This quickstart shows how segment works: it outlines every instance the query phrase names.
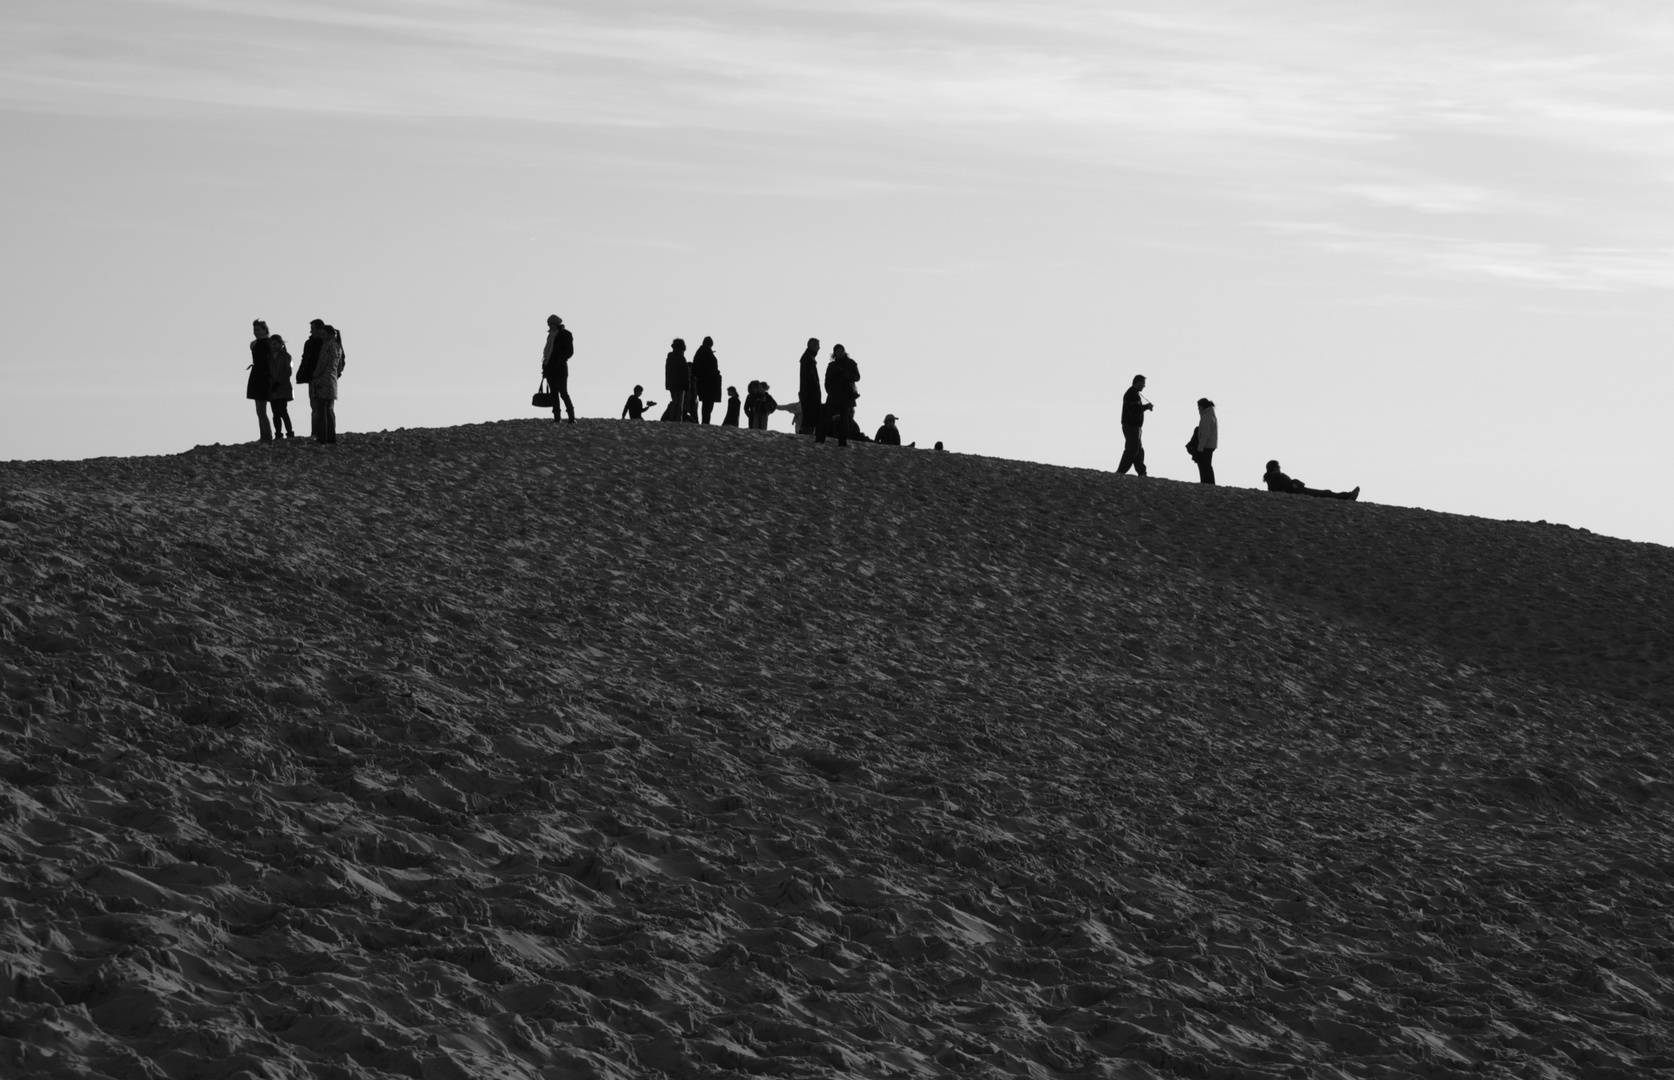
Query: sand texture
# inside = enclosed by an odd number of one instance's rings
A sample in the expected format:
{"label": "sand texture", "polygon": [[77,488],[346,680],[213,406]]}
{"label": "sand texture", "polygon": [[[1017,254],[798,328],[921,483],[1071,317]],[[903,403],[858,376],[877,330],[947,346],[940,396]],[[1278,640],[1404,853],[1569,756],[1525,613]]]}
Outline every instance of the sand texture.
{"label": "sand texture", "polygon": [[1674,1074],[1674,681],[1674,551],[1569,530],[876,446],[824,447],[779,434],[676,425],[533,421],[343,437],[339,446],[211,446],[173,457],[0,466],[0,1076],[121,1078],[918,1077],[1643,1077]]}

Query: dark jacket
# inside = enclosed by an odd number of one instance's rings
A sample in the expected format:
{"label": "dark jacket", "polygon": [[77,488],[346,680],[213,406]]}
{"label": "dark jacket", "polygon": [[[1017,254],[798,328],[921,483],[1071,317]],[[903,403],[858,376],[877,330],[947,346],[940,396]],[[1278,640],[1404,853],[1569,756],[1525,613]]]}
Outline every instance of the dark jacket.
{"label": "dark jacket", "polygon": [[741,402],[739,397],[734,395],[729,398],[725,415],[721,425],[739,427]]}
{"label": "dark jacket", "polygon": [[271,338],[256,338],[250,342],[251,363],[247,380],[246,396],[248,400],[266,401],[271,400],[270,388],[273,356]]}
{"label": "dark jacket", "polygon": [[688,387],[687,362],[682,351],[670,350],[665,360],[665,391],[676,394],[684,394]]}
{"label": "dark jacket", "polygon": [[271,357],[270,364],[270,385],[268,400],[275,402],[289,402],[294,398],[291,384],[292,370],[292,360],[287,349],[279,337],[269,337]]}
{"label": "dark jacket", "polygon": [[1141,399],[1140,389],[1136,386],[1132,386],[1124,393],[1120,423],[1124,426],[1140,427],[1144,424],[1145,408]]}
{"label": "dark jacket", "polygon": [[310,382],[313,374],[317,367],[321,348],[323,343],[321,339],[311,334],[304,344],[302,356],[296,372],[295,379],[296,383],[305,383]]}
{"label": "dark jacket", "polygon": [[567,374],[567,363],[574,355],[573,335],[568,329],[560,326],[553,329],[549,334],[547,346],[543,360],[543,374],[550,378],[558,374]]}
{"label": "dark jacket", "polygon": [[857,386],[860,376],[857,363],[851,357],[845,356],[832,359],[827,366],[824,380],[827,399],[829,403],[838,408],[852,407],[860,395]]}
{"label": "dark jacket", "polygon": [[717,402],[721,400],[722,392],[722,378],[715,354],[711,346],[700,345],[692,359],[694,388],[699,400],[705,402]]}
{"label": "dark jacket", "polygon": [[1263,478],[1269,491],[1279,492],[1294,493],[1301,491],[1305,486],[1300,480],[1294,480],[1281,471],[1274,470],[1265,473]]}
{"label": "dark jacket", "polygon": [[810,347],[802,354],[799,367],[800,376],[798,398],[803,406],[806,418],[817,418],[822,399],[820,377],[817,360],[817,348]]}
{"label": "dark jacket", "polygon": [[886,423],[878,429],[874,441],[880,444],[899,446],[901,443],[899,430],[895,425]]}
{"label": "dark jacket", "polygon": [[622,413],[622,417],[640,421],[647,407],[639,394],[631,394],[626,401]]}

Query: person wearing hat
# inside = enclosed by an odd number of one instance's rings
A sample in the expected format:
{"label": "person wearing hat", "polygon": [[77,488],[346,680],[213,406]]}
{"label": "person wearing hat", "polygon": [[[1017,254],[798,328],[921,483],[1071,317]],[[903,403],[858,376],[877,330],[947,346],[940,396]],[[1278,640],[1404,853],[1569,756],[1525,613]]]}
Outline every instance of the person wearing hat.
{"label": "person wearing hat", "polygon": [[561,419],[561,407],[567,409],[569,422],[575,424],[575,412],[570,397],[567,392],[568,363],[573,355],[573,335],[564,325],[560,317],[554,314],[548,317],[547,323],[549,331],[543,354],[542,373],[551,388],[553,399],[553,418],[556,423]]}
{"label": "person wearing hat", "polygon": [[878,430],[874,438],[875,442],[879,444],[897,446],[901,445],[900,433],[895,423],[898,417],[894,414],[887,414],[884,419],[883,424]]}

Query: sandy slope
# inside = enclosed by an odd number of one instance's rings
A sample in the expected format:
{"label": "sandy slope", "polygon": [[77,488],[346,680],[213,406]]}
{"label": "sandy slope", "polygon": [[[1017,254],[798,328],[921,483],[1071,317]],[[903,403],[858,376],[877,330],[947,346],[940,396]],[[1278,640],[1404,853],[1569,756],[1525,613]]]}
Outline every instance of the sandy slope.
{"label": "sandy slope", "polygon": [[524,422],[346,437],[338,447],[211,447],[172,458],[0,465],[0,1075],[147,1077],[993,1076],[1640,1077],[1674,1071],[1674,921],[1670,921],[1674,551],[1579,532],[870,446],[841,451],[774,434],[653,424]]}

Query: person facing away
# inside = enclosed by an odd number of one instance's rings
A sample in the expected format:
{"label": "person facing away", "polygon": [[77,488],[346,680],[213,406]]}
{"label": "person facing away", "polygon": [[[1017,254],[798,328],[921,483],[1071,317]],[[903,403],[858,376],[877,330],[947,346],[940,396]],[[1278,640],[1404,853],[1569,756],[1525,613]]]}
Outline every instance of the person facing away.
{"label": "person facing away", "polygon": [[553,418],[555,423],[561,419],[561,409],[567,409],[569,422],[575,423],[575,411],[567,391],[568,363],[574,352],[573,334],[565,327],[561,318],[554,313],[547,318],[548,333],[543,353],[542,373],[551,388],[553,399]]}
{"label": "person facing away", "polygon": [[860,376],[857,363],[848,355],[843,344],[835,344],[825,372],[824,383],[826,402],[821,425],[816,434],[816,442],[823,443],[832,428],[837,431],[839,447],[846,447],[853,421],[853,413],[859,394],[857,386]]}
{"label": "person facing away", "polygon": [[1129,389],[1124,393],[1120,424],[1124,439],[1124,448],[1117,471],[1117,475],[1124,475],[1131,466],[1138,476],[1145,477],[1147,472],[1141,434],[1145,412],[1153,408],[1152,404],[1144,400],[1142,392],[1146,385],[1146,378],[1142,375],[1135,375]]}
{"label": "person facing away", "polygon": [[665,359],[665,390],[670,394],[670,401],[662,420],[681,421],[685,410],[684,401],[689,379],[687,373],[687,362],[685,356],[685,341],[679,337],[671,341],[671,348]]}
{"label": "person facing away", "polygon": [[1307,488],[1301,480],[1291,478],[1280,470],[1280,463],[1276,460],[1269,460],[1263,479],[1269,491],[1300,494],[1317,497],[1356,501],[1361,490],[1359,486],[1348,492],[1336,492],[1324,489]]}
{"label": "person facing away", "polygon": [[769,383],[758,380],[750,383],[750,393],[744,404],[744,411],[748,419],[749,428],[756,430],[767,430],[770,417],[778,410],[778,402],[771,396]]}
{"label": "person facing away", "polygon": [[710,425],[714,405],[721,400],[722,378],[714,350],[712,337],[706,336],[694,354],[692,362],[694,390],[701,405],[701,424]]}
{"label": "person facing away", "polygon": [[274,438],[296,438],[288,407],[293,398],[292,381],[292,359],[281,335],[273,334],[270,338],[270,385],[269,398],[273,415]]}
{"label": "person facing away", "polygon": [[741,402],[736,386],[729,386],[727,390],[728,396],[727,408],[721,426],[739,427]]}
{"label": "person facing away", "polygon": [[642,400],[643,385],[635,385],[622,410],[622,417],[634,420],[642,420],[646,410],[655,405],[654,401],[647,402]]}
{"label": "person facing away", "polygon": [[1200,398],[1197,403],[1199,410],[1199,423],[1193,437],[1194,449],[1193,457],[1198,466],[1201,483],[1212,485],[1216,483],[1212,462],[1214,452],[1218,446],[1218,423],[1213,402],[1206,398]]}
{"label": "person facing away", "polygon": [[901,445],[900,433],[895,423],[898,417],[894,414],[887,414],[881,426],[874,437],[874,441],[879,444],[897,446]]}
{"label": "person facing away", "polygon": [[822,411],[822,400],[820,374],[818,367],[818,358],[820,343],[817,338],[810,338],[799,362],[799,378],[798,401],[801,407],[798,417],[797,433],[802,434],[812,434],[817,431]]}
{"label": "person facing away", "polygon": [[339,335],[334,328],[317,319],[311,322],[311,332],[319,341],[316,365],[309,380],[313,435],[315,442],[331,445],[337,441],[336,432],[335,402],[338,397],[338,382],[344,366],[344,353]]}
{"label": "person facing away", "polygon": [[272,349],[268,326],[263,320],[253,320],[253,339],[250,344],[251,362],[248,369],[246,397],[255,403],[259,432],[259,442],[273,442],[273,434],[268,417],[268,410],[271,394]]}

